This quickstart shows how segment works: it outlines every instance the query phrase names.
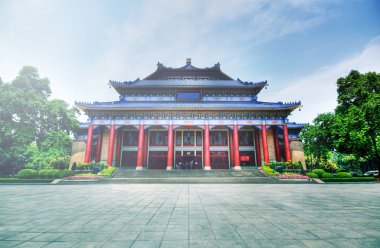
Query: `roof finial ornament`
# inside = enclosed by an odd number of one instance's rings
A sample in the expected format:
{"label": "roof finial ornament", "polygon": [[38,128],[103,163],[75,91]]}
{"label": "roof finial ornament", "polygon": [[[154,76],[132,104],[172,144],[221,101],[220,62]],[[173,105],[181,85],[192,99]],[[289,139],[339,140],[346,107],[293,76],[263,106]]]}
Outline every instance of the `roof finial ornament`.
{"label": "roof finial ornament", "polygon": [[187,58],[186,59],[186,63],[187,65],[191,65],[191,58],[189,57]]}

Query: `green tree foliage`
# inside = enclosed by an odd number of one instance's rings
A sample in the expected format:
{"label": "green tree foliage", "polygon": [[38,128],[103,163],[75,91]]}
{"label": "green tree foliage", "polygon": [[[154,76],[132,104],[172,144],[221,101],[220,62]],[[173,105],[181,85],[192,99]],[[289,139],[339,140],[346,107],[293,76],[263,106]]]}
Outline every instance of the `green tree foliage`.
{"label": "green tree foliage", "polygon": [[33,169],[63,169],[68,168],[69,164],[72,141],[68,134],[63,131],[54,131],[48,135],[38,148],[35,142],[28,146],[26,154],[28,163],[27,162],[26,167]]}
{"label": "green tree foliage", "polygon": [[363,158],[368,161],[372,161],[380,168],[380,74],[373,72],[362,74],[357,71],[351,71],[348,76],[337,79],[338,105],[334,113],[321,114],[314,120],[312,125],[305,126],[300,134],[303,141],[306,155],[322,159],[327,157],[328,152],[335,150],[341,154],[354,156],[358,162],[363,162]]}
{"label": "green tree foliage", "polygon": [[71,108],[66,102],[59,100],[50,100],[51,91],[48,78],[40,78],[37,69],[29,66],[25,66],[21,70],[16,78],[10,83],[6,83],[0,82],[0,173],[6,174],[13,173],[25,164],[28,158],[25,153],[29,146],[34,143],[39,148],[44,140],[52,133],[56,131],[63,131],[68,135],[79,126],[76,116],[79,112],[76,108]]}
{"label": "green tree foliage", "polygon": [[303,140],[303,144],[304,150],[306,155],[310,156],[314,156],[319,159],[326,159],[330,151],[333,150],[334,146],[333,128],[335,121],[335,113],[325,113],[317,116],[313,121],[313,125],[306,125],[302,130],[299,137]]}
{"label": "green tree foliage", "polygon": [[335,129],[335,133],[338,138],[336,141],[336,147],[339,152],[351,154],[371,160],[373,160],[378,164],[380,161],[380,74],[373,72],[362,74],[357,71],[351,71],[349,75],[343,78],[339,78],[337,82],[338,90],[338,106],[336,109],[336,114],[337,124]]}

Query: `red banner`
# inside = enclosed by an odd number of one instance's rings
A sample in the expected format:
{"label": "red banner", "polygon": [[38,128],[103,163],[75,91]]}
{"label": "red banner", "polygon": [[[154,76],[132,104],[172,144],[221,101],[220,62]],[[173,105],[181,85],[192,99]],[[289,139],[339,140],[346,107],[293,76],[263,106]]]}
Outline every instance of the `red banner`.
{"label": "red banner", "polygon": [[244,161],[242,162],[249,161],[250,160],[249,156],[240,156],[240,161]]}

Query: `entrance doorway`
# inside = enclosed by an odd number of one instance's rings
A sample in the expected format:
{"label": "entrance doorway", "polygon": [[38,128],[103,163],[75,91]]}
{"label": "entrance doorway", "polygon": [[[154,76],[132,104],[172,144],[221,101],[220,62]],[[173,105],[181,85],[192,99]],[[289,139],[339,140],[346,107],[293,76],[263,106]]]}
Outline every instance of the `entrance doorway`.
{"label": "entrance doorway", "polygon": [[149,151],[149,155],[148,160],[149,158],[148,164],[149,162],[148,168],[151,169],[166,169],[167,165],[167,151]]}
{"label": "entrance doorway", "polygon": [[240,158],[240,165],[243,166],[257,166],[256,162],[255,153],[254,151],[241,151],[239,152]]}
{"label": "entrance doorway", "polygon": [[229,162],[228,151],[210,151],[210,158],[211,168],[214,169],[229,169]]}
{"label": "entrance doorway", "polygon": [[122,151],[121,164],[120,166],[122,167],[126,166],[127,167],[136,167],[137,161],[137,151]]}
{"label": "entrance doorway", "polygon": [[184,150],[186,151],[176,151],[175,156],[175,167],[178,169],[202,169],[203,165],[202,160],[202,155],[203,155],[202,151],[188,151]]}

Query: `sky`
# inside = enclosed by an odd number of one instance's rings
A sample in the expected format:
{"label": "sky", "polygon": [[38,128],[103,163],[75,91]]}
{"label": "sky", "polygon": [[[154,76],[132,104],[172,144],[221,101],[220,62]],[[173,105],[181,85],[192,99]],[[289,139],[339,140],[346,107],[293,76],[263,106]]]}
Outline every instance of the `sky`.
{"label": "sky", "polygon": [[38,68],[41,77],[49,78],[52,90],[52,97],[62,99],[73,105],[77,101],[118,101],[118,93],[109,87],[108,80],[129,81],[145,77],[156,70],[158,61],[169,67],[180,67],[186,64],[186,58],[191,57],[194,67],[210,67],[219,62],[223,71],[232,78],[255,82],[267,80],[269,86],[258,95],[258,101],[284,102],[301,101],[303,107],[293,112],[288,120],[300,123],[310,123],[318,114],[333,111],[336,106],[336,82],[339,77],[344,77],[353,69],[364,73],[370,71],[380,72],[380,0],[280,0],[276,1],[258,0],[165,0],[128,1],[115,0],[0,0],[0,76],[4,82],[11,82],[23,66],[28,65]]}

